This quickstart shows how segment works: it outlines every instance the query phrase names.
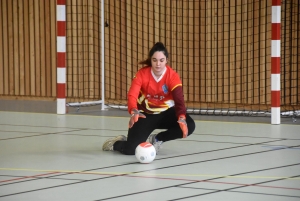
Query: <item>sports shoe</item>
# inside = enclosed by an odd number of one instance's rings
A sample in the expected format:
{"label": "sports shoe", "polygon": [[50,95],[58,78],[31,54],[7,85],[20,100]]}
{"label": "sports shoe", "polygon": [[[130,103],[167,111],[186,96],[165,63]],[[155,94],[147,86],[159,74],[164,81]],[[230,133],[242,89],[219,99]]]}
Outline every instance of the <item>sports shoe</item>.
{"label": "sports shoe", "polygon": [[163,142],[164,141],[159,141],[156,139],[156,135],[158,134],[153,134],[149,136],[149,141],[154,147],[156,151],[157,154],[159,150],[160,149]]}
{"label": "sports shoe", "polygon": [[102,150],[105,151],[113,151],[113,146],[116,141],[126,141],[127,139],[128,138],[123,135],[120,135],[113,138],[110,138],[104,142],[103,147],[102,145]]}

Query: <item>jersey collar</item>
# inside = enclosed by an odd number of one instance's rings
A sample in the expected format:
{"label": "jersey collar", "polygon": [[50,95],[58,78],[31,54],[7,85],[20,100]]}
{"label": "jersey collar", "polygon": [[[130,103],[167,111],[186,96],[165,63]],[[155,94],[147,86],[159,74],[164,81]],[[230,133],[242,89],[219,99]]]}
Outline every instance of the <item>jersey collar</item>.
{"label": "jersey collar", "polygon": [[157,78],[151,68],[151,73],[155,81],[156,79],[156,82],[159,82],[163,77],[167,69],[167,67],[165,67],[165,69],[159,78]]}

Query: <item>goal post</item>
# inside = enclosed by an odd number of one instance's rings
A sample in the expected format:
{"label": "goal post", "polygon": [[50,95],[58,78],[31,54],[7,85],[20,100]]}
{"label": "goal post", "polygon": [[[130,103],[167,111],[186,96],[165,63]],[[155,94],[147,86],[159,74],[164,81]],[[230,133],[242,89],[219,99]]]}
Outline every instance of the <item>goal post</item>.
{"label": "goal post", "polygon": [[272,25],[271,50],[271,124],[280,124],[280,117],[281,119],[280,112],[280,48],[281,44],[280,35],[281,10],[281,0],[272,0],[272,12],[271,21]]}
{"label": "goal post", "polygon": [[64,0],[57,0],[57,14],[56,18],[57,22],[57,114],[65,114],[66,112],[66,1]]}

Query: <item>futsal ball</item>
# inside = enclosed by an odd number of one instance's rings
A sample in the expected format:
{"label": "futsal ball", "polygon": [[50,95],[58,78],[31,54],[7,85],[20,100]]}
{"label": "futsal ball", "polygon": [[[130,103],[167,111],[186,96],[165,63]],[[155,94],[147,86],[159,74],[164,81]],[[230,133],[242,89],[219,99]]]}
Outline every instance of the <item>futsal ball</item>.
{"label": "futsal ball", "polygon": [[154,147],[151,143],[145,142],[143,142],[137,146],[135,151],[135,155],[137,159],[140,163],[150,163],[155,159],[156,155],[156,151]]}

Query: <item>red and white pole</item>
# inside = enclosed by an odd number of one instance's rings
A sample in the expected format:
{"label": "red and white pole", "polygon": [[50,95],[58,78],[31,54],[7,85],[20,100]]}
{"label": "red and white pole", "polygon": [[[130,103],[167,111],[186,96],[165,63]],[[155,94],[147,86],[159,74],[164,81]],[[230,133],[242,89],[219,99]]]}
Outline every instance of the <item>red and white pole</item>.
{"label": "red and white pole", "polygon": [[57,0],[57,114],[65,114],[66,112],[66,0]]}
{"label": "red and white pole", "polygon": [[280,36],[281,11],[281,0],[272,0],[272,17],[271,21],[272,25],[271,32],[271,40],[272,38],[271,45],[271,124],[280,124],[280,70],[280,51],[281,47]]}

